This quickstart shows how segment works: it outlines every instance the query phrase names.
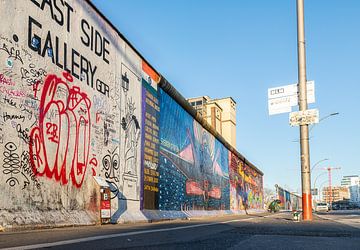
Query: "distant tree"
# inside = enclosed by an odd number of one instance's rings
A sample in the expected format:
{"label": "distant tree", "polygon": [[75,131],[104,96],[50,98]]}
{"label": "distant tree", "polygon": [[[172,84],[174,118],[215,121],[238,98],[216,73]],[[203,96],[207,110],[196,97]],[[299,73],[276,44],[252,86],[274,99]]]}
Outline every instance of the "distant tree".
{"label": "distant tree", "polygon": [[276,193],[275,189],[273,189],[265,187],[264,190],[264,204],[268,205],[272,200],[276,199]]}

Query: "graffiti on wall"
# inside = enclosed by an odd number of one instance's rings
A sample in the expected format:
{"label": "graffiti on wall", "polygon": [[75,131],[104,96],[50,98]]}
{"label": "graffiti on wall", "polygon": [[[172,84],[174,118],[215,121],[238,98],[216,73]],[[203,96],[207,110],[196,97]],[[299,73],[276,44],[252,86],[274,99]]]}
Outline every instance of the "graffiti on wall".
{"label": "graffiti on wall", "polygon": [[[262,175],[242,161],[222,144],[196,121],[178,104],[161,89],[157,92],[150,92],[148,86],[143,93],[143,98],[151,104],[150,100],[158,97],[161,111],[158,115],[160,130],[159,162],[153,170],[144,162],[144,179],[143,208],[148,209],[171,210],[183,211],[190,210],[225,210],[230,209],[234,210],[259,209],[263,207],[263,196]],[[144,159],[151,152],[150,129],[147,133],[148,127],[153,127],[153,123],[148,122],[153,116],[157,115],[152,108],[145,104],[144,113],[145,127],[144,136],[145,140],[144,153]]]}
{"label": "graffiti on wall", "polygon": [[37,175],[55,179],[63,184],[67,184],[70,180],[73,185],[77,187],[81,187],[85,176],[89,160],[90,134],[90,112],[91,102],[86,93],[82,92],[79,87],[75,86],[71,87],[69,83],[73,83],[73,78],[68,72],[64,72],[62,78],[55,75],[48,75],[44,83],[40,100],[39,124],[31,130],[29,145],[30,158],[33,170]]}
{"label": "graffiti on wall", "polygon": [[301,209],[302,205],[302,198],[299,196],[283,188],[278,185],[275,185],[277,198],[282,202],[279,205],[281,209],[288,210],[297,210]]}
{"label": "graffiti on wall", "polygon": [[7,183],[12,187],[19,183],[19,182],[16,176],[20,173],[20,158],[18,154],[16,153],[17,147],[14,143],[10,142],[8,142],[5,146],[4,152],[3,153],[4,157],[3,168],[3,174],[9,176],[6,181],[6,183]]}
{"label": "graffiti on wall", "polygon": [[[139,175],[139,142],[140,128],[138,118],[140,100],[134,99],[135,90],[141,87],[135,80],[129,85],[139,85],[138,87],[131,86],[124,99],[124,103],[120,103],[121,84],[113,84],[122,72],[113,61],[114,49],[123,55],[133,52],[129,50],[124,54],[123,48],[112,42],[112,34],[93,14],[82,13],[79,9],[90,8],[87,2],[62,2],[54,5],[51,1],[28,1],[24,3],[14,2],[16,23],[11,31],[4,26],[0,27],[0,57],[5,61],[5,66],[0,67],[0,99],[1,105],[0,118],[0,143],[8,143],[9,150],[1,152],[1,173],[7,177],[4,181],[9,187],[33,184],[39,188],[41,179],[58,182],[62,185],[70,185],[78,188],[82,187],[87,175],[102,175],[115,184],[119,191],[124,181],[121,177],[125,172],[133,176]],[[132,66],[141,63],[139,57],[135,55],[122,58],[123,62]],[[11,142],[4,131],[10,129],[18,136]],[[17,28],[26,31],[20,34]]]}
{"label": "graffiti on wall", "polygon": [[105,172],[105,178],[107,183],[109,184],[112,195],[111,199],[113,199],[121,195],[118,187],[120,172],[119,174],[120,162],[120,158],[118,152],[118,147],[116,147],[113,151],[108,150],[108,154],[105,155],[102,160],[103,168]]}
{"label": "graffiti on wall", "polygon": [[218,141],[198,123],[170,97],[160,89],[159,93],[161,114],[160,115],[160,148],[159,165],[157,170],[159,174],[157,186],[159,191],[154,198],[156,202],[156,209],[163,210],[201,210],[228,209],[229,205],[229,198],[228,165],[227,151],[223,145]]}
{"label": "graffiti on wall", "polygon": [[262,176],[231,152],[229,152],[230,168],[230,198],[231,210],[261,209],[262,207],[263,199]]}
{"label": "graffiti on wall", "polygon": [[6,182],[10,187],[14,187],[21,184],[23,190],[32,182],[39,190],[41,185],[36,176],[31,168],[30,163],[29,165],[30,160],[29,151],[23,151],[19,157],[17,146],[12,142],[7,142],[5,146],[3,154],[4,158],[3,159],[3,166],[2,164],[3,169],[2,173],[6,176]]}
{"label": "graffiti on wall", "polygon": [[[119,108],[119,121],[116,129],[114,117],[106,116],[103,129],[104,139],[104,145],[109,145],[110,142],[117,143],[122,147],[117,147],[113,150],[108,150],[108,154],[103,157],[103,171],[105,171],[105,178],[111,189],[112,193],[112,198],[139,200],[140,190],[139,184],[140,144],[140,123],[138,119],[137,113],[139,113],[139,101],[133,99],[132,94],[139,83],[140,79],[136,73],[125,64],[121,64],[121,78],[115,90],[120,91],[111,96],[115,103],[115,107]],[[117,128],[120,132],[120,137],[118,142],[114,137]]]}
{"label": "graffiti on wall", "polygon": [[142,112],[143,131],[142,138],[143,146],[142,144],[143,160],[142,164],[143,172],[143,176],[142,180],[143,182],[142,197],[143,201],[140,208],[152,209],[156,209],[158,205],[157,198],[159,190],[158,184],[160,174],[158,170],[159,156],[159,148],[160,144],[159,135],[159,121],[160,111],[157,84],[159,80],[159,75],[150,68],[147,63],[143,61],[142,66],[143,71],[142,82],[143,87],[142,92],[143,114]]}
{"label": "graffiti on wall", "polygon": [[[28,29],[27,40],[27,44],[30,49],[35,52],[41,57],[46,57],[50,58],[52,64],[60,69],[68,72],[75,78],[85,83],[98,92],[108,97],[110,88],[108,84],[103,80],[98,72],[99,67],[90,60],[88,54],[81,53],[77,48],[72,47],[59,36],[50,30],[45,28],[43,23],[35,16],[29,14],[27,25]],[[66,2],[62,2],[62,8],[55,4],[57,10],[62,18],[58,18],[58,16],[53,14],[54,12],[52,3],[44,0],[41,4],[36,1],[30,1],[34,4],[31,7],[42,11],[43,15],[50,17],[55,25],[55,22],[63,32],[74,34],[73,30],[80,30],[75,33],[80,35],[80,39],[82,46],[87,48],[88,53],[98,58],[108,66],[111,61],[109,60],[111,43],[108,38],[93,26],[90,21],[85,18],[81,18],[80,22],[73,22],[75,10],[73,6]],[[77,27],[73,27],[76,23]]]}
{"label": "graffiti on wall", "polygon": [[[262,188],[261,176],[257,176],[245,165],[235,164],[237,176],[229,170],[232,160],[227,149],[197,122],[169,96],[156,85],[161,77],[107,26],[92,10],[87,1],[60,1],[24,1],[11,1],[15,23],[0,26],[0,126],[0,187],[15,192],[21,189],[28,191],[11,204],[21,204],[25,208],[31,207],[34,189],[55,191],[41,192],[43,204],[59,204],[65,208],[84,207],[89,201],[86,195],[93,187],[90,176],[100,176],[106,180],[113,192],[110,198],[137,202],[142,199],[141,209],[178,210],[198,210],[231,209],[231,197],[241,197],[243,204],[250,208],[256,208],[259,201],[259,193]],[[0,198],[2,206],[8,202]],[[49,194],[58,193],[61,198]],[[233,181],[235,177],[244,182]]]}
{"label": "graffiti on wall", "polygon": [[2,149],[1,155],[3,163],[3,168],[2,173],[4,176],[6,185],[15,191],[18,186],[23,190],[33,185],[39,190],[41,185],[32,168],[30,162],[30,156],[27,145],[24,150],[23,144],[28,145],[31,143],[29,133],[30,129],[36,122],[36,118],[34,115],[38,108],[37,100],[32,93],[32,89],[25,79],[21,77],[21,71],[30,64],[32,71],[27,73],[28,77],[35,75],[38,71],[38,67],[30,61],[32,57],[28,50],[19,43],[19,37],[15,34],[8,36],[0,34],[0,58],[5,60],[5,66],[1,68],[0,79],[0,142]]}

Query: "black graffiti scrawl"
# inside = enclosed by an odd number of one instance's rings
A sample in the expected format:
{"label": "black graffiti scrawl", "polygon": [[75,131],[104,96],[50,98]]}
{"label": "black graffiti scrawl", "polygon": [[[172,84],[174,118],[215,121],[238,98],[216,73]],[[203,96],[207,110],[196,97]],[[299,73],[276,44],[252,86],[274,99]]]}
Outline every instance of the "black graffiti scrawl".
{"label": "black graffiti scrawl", "polygon": [[[119,179],[118,176],[118,172],[120,165],[120,160],[118,152],[117,154],[118,148],[117,146],[113,151],[108,150],[108,154],[103,157],[102,161],[103,167],[104,172],[105,170],[105,175],[106,181],[109,185],[112,193],[113,194],[111,198],[112,199],[118,196],[120,193],[118,186]],[[121,198],[120,195],[119,198]]]}
{"label": "black graffiti scrawl", "polygon": [[19,184],[19,180],[18,180],[17,176],[20,172],[21,165],[20,164],[20,158],[18,154],[16,153],[17,147],[13,142],[9,142],[5,144],[5,149],[3,153],[4,157],[3,164],[3,173],[9,177],[6,181],[7,184],[12,187]]}

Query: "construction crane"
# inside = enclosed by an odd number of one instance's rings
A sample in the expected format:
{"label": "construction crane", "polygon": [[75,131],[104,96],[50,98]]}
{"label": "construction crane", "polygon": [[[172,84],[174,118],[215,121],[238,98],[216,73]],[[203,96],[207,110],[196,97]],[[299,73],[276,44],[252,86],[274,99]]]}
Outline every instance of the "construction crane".
{"label": "construction crane", "polygon": [[332,181],[331,183],[332,178],[331,171],[334,170],[338,170],[342,168],[340,167],[326,167],[328,168],[323,168],[323,170],[327,170],[328,171],[328,175],[329,189],[328,187],[329,191],[329,204],[331,210],[332,208]]}

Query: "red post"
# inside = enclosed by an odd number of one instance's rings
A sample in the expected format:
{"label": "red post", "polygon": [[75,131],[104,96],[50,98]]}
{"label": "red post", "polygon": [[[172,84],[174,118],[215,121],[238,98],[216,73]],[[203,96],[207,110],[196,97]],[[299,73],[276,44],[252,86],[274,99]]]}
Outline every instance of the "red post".
{"label": "red post", "polygon": [[328,170],[329,186],[329,203],[331,209],[332,206],[332,187],[331,183],[332,185],[331,180],[331,168],[329,167],[326,169]]}

